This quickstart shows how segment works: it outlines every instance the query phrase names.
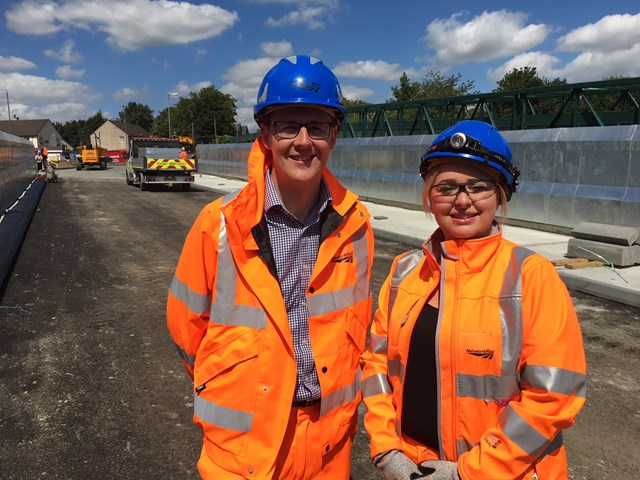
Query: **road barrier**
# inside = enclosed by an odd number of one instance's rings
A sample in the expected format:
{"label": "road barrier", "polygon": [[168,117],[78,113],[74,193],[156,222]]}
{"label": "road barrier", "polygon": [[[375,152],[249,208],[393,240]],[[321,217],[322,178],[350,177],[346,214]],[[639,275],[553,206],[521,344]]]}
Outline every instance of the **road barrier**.
{"label": "road barrier", "polygon": [[[586,221],[619,225],[640,225],[640,130],[637,125],[619,126],[543,129],[501,132],[511,146],[515,165],[521,170],[520,185],[508,207],[508,223],[566,234],[580,222]],[[418,174],[420,159],[436,135],[416,135],[414,136],[338,139],[329,164],[332,171],[342,183],[365,199],[373,202],[420,210],[422,181]],[[251,144],[207,145],[196,146],[200,173],[247,180],[247,159]]]}

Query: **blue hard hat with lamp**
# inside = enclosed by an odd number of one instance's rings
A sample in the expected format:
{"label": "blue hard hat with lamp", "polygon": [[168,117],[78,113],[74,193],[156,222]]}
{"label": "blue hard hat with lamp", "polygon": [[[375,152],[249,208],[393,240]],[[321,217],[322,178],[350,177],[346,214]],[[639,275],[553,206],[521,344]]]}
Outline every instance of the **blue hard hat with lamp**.
{"label": "blue hard hat with lamp", "polygon": [[298,55],[281,59],[264,77],[258,91],[257,102],[254,108],[254,117],[259,124],[262,115],[269,107],[291,104],[312,104],[332,109],[337,111],[338,121],[343,121],[345,110],[342,104],[343,97],[339,83],[332,71],[316,58],[304,55]]}
{"label": "blue hard hat with lamp", "polygon": [[493,125],[477,120],[463,120],[448,128],[438,135],[422,158],[420,168],[420,175],[424,178],[432,161],[436,159],[447,159],[447,157],[456,157],[478,162],[500,173],[500,182],[505,188],[508,200],[516,190],[518,183],[519,171],[512,163],[512,152],[507,142]]}

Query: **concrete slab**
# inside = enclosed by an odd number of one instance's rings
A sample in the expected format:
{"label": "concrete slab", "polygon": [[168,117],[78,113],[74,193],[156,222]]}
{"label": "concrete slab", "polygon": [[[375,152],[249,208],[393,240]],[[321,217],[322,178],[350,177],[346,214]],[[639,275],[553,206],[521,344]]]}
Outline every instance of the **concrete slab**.
{"label": "concrete slab", "polygon": [[580,222],[571,232],[572,236],[576,238],[620,245],[629,246],[634,244],[640,236],[640,229],[634,226],[614,225],[589,222]]}

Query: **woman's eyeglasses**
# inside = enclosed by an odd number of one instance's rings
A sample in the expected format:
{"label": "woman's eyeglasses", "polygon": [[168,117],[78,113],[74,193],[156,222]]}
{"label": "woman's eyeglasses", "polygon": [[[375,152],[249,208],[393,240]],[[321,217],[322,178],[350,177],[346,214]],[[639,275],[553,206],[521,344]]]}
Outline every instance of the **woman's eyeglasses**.
{"label": "woman's eyeglasses", "polygon": [[430,190],[434,195],[436,197],[440,197],[444,200],[449,201],[453,201],[462,192],[466,193],[469,198],[474,201],[488,198],[492,195],[497,184],[494,180],[475,180],[464,183],[445,182],[432,186]]}
{"label": "woman's eyeglasses", "polygon": [[280,139],[293,139],[297,137],[302,127],[305,127],[310,138],[316,140],[322,140],[327,138],[330,136],[332,128],[335,125],[334,122],[310,122],[305,124],[289,121],[274,121],[272,123],[276,136]]}

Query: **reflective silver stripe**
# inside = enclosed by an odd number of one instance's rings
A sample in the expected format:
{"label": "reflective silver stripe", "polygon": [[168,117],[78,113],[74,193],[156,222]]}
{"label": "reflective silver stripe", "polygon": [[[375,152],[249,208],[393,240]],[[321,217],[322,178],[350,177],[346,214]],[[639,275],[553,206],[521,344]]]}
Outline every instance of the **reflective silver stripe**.
{"label": "reflective silver stripe", "polygon": [[229,193],[222,197],[222,206],[226,205],[235,198],[239,194],[240,190],[240,189],[237,190]]}
{"label": "reflective silver stripe", "polygon": [[391,312],[397,295],[397,288],[407,275],[420,263],[424,257],[424,252],[421,250],[413,250],[408,253],[399,259],[395,270],[391,279],[391,288],[387,312]]}
{"label": "reflective silver stripe", "polygon": [[183,282],[179,280],[177,276],[174,275],[170,288],[170,292],[179,300],[186,304],[187,308],[192,312],[199,315],[206,313],[210,309],[210,295],[197,293],[192,290]]}
{"label": "reflective silver stripe", "polygon": [[224,304],[212,302],[210,321],[223,325],[232,326],[241,326],[259,329],[266,329],[267,323],[267,317],[265,312],[262,308],[252,306],[236,304]]}
{"label": "reflective silver stripe", "polygon": [[387,393],[392,393],[392,389],[389,383],[387,375],[382,373],[378,373],[368,378],[362,382],[362,390],[364,398],[370,397],[375,395]]}
{"label": "reflective silver stripe", "polygon": [[400,360],[396,360],[388,359],[387,362],[388,375],[398,377],[400,383],[403,383],[404,377],[404,366]]}
{"label": "reflective silver stripe", "polygon": [[499,418],[499,424],[505,435],[521,448],[525,452],[530,456],[537,457],[546,449],[551,442],[523,419],[511,406],[507,406]]}
{"label": "reflective silver stripe", "polygon": [[379,353],[386,354],[388,347],[388,336],[381,336],[373,334],[370,334],[370,348],[373,353]]}
{"label": "reflective silver stripe", "polygon": [[206,423],[230,430],[241,432],[249,432],[251,428],[253,416],[251,413],[227,408],[209,401],[194,393],[194,415]]}
{"label": "reflective silver stripe", "polygon": [[567,395],[571,395],[586,399],[586,375],[576,372],[556,367],[527,365],[522,372],[521,380],[521,384],[529,388],[540,389],[545,391]]}
{"label": "reflective silver stripe", "polygon": [[458,456],[464,453],[469,451],[473,448],[479,445],[479,442],[468,442],[467,440],[463,439],[459,439],[456,441],[456,445]]}
{"label": "reflective silver stripe", "polygon": [[224,215],[220,211],[220,226],[218,256],[218,263],[216,273],[216,298],[211,304],[210,321],[223,325],[234,326],[244,326],[259,329],[265,329],[267,324],[266,312],[261,307],[235,304],[237,277],[237,270],[232,255],[226,231],[226,224]]}
{"label": "reflective silver stripe", "polygon": [[456,379],[456,384],[457,396],[462,397],[468,397],[490,401],[496,401],[500,399],[507,399],[515,397],[519,394],[520,389],[515,376],[513,375],[502,377],[487,374],[479,376],[466,374],[457,374]]}
{"label": "reflective silver stripe", "polygon": [[338,311],[368,299],[370,295],[369,252],[369,248],[366,235],[367,225],[363,225],[352,237],[352,242],[355,259],[357,263],[357,283],[337,290],[314,294],[307,297],[307,303],[310,317]]}
{"label": "reflective silver stripe", "polygon": [[517,371],[522,352],[522,303],[521,299],[522,289],[522,263],[530,256],[535,253],[523,247],[515,247],[504,277],[499,300],[502,326],[502,366],[501,375],[511,377]]}
{"label": "reflective silver stripe", "polygon": [[174,344],[177,350],[179,355],[192,369],[194,368],[195,360],[195,355],[188,355],[178,344]]}
{"label": "reflective silver stripe", "polygon": [[355,400],[360,390],[361,382],[361,370],[357,369],[353,382],[347,385],[346,385],[322,398],[321,403],[320,415],[323,415],[342,405],[347,404]]}

